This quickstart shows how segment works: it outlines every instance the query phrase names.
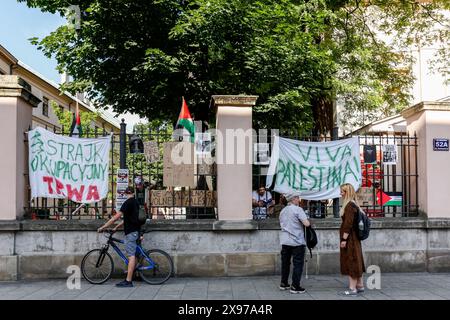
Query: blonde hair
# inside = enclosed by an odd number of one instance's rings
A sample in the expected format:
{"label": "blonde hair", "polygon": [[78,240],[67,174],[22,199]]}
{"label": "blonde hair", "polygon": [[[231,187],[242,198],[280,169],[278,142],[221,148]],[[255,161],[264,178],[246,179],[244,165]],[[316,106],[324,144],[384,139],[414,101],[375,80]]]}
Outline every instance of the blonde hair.
{"label": "blonde hair", "polygon": [[345,208],[350,201],[354,201],[357,205],[358,204],[356,198],[356,192],[352,184],[347,183],[342,185],[340,187],[342,191],[345,191],[345,195],[342,197],[343,201],[342,206],[340,210],[340,216],[342,217],[344,214]]}

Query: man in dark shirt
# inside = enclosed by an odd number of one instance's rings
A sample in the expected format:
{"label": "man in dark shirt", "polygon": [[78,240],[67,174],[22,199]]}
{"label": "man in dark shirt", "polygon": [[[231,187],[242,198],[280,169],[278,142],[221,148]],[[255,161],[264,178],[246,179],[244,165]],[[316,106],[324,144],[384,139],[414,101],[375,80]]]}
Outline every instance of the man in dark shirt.
{"label": "man in dark shirt", "polygon": [[132,187],[128,187],[125,192],[128,198],[123,204],[120,209],[111,219],[98,229],[98,232],[101,232],[116,222],[123,214],[123,221],[112,230],[116,231],[120,226],[124,225],[124,229],[125,237],[124,241],[125,247],[125,251],[129,261],[128,266],[127,279],[119,283],[115,286],[122,287],[133,287],[132,280],[136,262],[135,254],[141,226],[139,219],[139,204],[134,195],[134,190]]}

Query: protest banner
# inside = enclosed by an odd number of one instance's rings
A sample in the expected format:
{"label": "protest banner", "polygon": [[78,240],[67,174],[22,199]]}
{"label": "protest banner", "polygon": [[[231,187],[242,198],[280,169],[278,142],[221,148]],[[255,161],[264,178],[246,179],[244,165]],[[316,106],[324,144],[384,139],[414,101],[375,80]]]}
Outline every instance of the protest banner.
{"label": "protest banner", "polygon": [[254,152],[254,156],[253,163],[257,165],[267,165],[270,163],[269,150],[269,144],[267,143],[254,143],[253,152]]}
{"label": "protest banner", "polygon": [[28,131],[29,151],[29,175],[31,190],[31,197],[66,198],[77,203],[95,203],[106,197],[108,192],[109,155],[111,136],[92,139],[80,138],[73,138],[55,134],[40,127]]}
{"label": "protest banner", "polygon": [[274,191],[281,193],[296,193],[302,198],[308,200],[325,200],[340,197],[340,185],[347,183],[352,184],[357,191],[361,184],[361,171],[359,157],[359,141],[357,137],[329,142],[307,142],[278,137],[275,137],[274,145],[265,187],[270,188],[273,182],[274,175],[276,174]]}

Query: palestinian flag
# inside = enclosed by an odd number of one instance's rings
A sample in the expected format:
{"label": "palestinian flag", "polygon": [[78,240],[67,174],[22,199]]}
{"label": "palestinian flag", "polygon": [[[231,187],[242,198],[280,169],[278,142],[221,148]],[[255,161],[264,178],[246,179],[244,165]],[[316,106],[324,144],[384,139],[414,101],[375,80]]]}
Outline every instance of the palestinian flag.
{"label": "palestinian flag", "polygon": [[69,136],[72,137],[72,136],[81,137],[82,133],[81,121],[80,118],[78,106],[77,105],[76,112],[77,113],[73,113],[73,119],[71,127]]}
{"label": "palestinian flag", "polygon": [[182,105],[178,120],[175,129],[182,129],[186,130],[189,134],[190,136],[190,140],[193,144],[194,140],[195,128],[193,120],[191,116],[186,102],[183,96],[182,101]]}

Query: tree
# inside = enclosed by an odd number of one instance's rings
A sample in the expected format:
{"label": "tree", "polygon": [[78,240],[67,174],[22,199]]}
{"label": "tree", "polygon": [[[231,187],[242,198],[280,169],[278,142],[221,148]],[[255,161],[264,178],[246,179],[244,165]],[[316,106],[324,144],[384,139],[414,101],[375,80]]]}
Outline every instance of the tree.
{"label": "tree", "polygon": [[[62,26],[43,39],[32,39],[46,55],[56,57],[59,69],[72,75],[75,81],[63,87],[70,92],[88,91],[90,98],[102,105],[111,105],[116,112],[131,111],[149,119],[176,119],[181,103],[181,96],[185,96],[197,120],[211,119],[210,98],[212,94],[256,94],[260,97],[254,110],[254,127],[291,128],[320,133],[329,132],[333,126],[333,103],[337,98],[345,105],[347,112],[340,115],[344,122],[357,119],[360,112],[370,117],[390,115],[407,106],[410,98],[408,93],[413,81],[411,70],[411,55],[406,48],[417,42],[426,43],[440,41],[440,53],[435,60],[435,68],[449,77],[448,63],[450,31],[441,10],[450,8],[449,1],[441,0],[426,3],[409,0],[262,0],[256,1],[234,0],[137,0],[131,1],[88,0],[70,2],[81,9],[81,26],[79,30],[70,25]],[[18,0],[46,11],[64,13],[69,2],[65,0]],[[391,37],[396,41],[383,40],[380,35]]]}

